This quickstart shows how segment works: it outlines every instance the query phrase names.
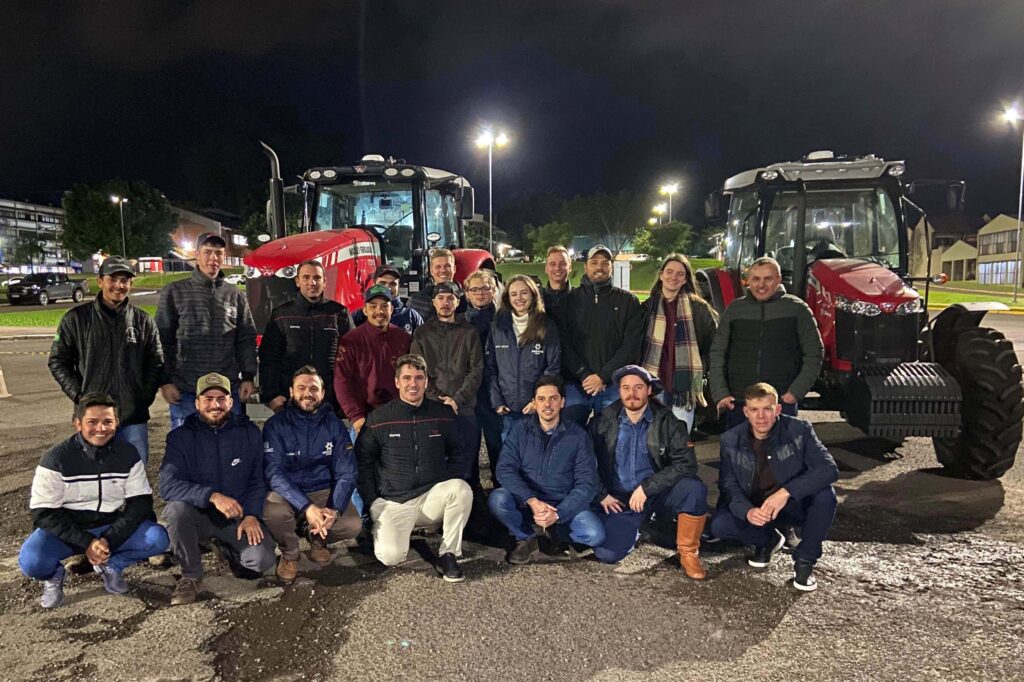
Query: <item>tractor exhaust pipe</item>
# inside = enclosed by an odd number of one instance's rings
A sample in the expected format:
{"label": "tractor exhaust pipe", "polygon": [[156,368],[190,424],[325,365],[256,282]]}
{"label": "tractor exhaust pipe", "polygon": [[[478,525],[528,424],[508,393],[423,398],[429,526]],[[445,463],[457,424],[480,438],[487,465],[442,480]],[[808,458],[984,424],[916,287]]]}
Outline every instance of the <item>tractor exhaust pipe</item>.
{"label": "tractor exhaust pipe", "polygon": [[274,239],[279,239],[286,236],[283,182],[281,177],[279,160],[275,151],[269,145],[259,141],[264,153],[270,162],[271,170],[271,177],[269,183],[269,198],[267,212],[268,228]]}

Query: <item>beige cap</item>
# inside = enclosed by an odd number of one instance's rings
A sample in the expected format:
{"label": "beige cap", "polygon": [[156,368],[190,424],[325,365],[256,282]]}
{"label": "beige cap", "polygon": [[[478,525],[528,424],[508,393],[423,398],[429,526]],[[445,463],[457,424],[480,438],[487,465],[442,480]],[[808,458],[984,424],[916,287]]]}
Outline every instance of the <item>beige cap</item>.
{"label": "beige cap", "polygon": [[201,395],[206,391],[214,388],[222,390],[226,393],[230,394],[231,390],[231,384],[229,378],[219,373],[208,373],[198,379],[196,387],[196,394]]}

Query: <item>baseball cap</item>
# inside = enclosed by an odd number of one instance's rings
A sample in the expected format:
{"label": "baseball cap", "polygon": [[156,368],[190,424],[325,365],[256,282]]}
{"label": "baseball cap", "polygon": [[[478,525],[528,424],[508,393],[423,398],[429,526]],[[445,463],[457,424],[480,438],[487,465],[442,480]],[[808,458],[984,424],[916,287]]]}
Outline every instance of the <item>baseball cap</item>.
{"label": "baseball cap", "polygon": [[100,276],[111,276],[117,274],[127,274],[133,277],[135,274],[128,262],[123,257],[117,256],[111,256],[103,260],[98,271]]}
{"label": "baseball cap", "polygon": [[206,390],[219,389],[230,395],[231,389],[230,380],[224,375],[217,373],[208,373],[198,379],[196,387],[196,395],[202,395]]}
{"label": "baseball cap", "polygon": [[602,244],[598,244],[593,247],[587,252],[587,258],[588,260],[592,258],[596,255],[600,253],[606,254],[609,260],[613,260],[613,255],[610,249],[606,246]]}
{"label": "baseball cap", "polygon": [[389,288],[383,285],[375,285],[367,289],[364,295],[364,302],[368,302],[375,298],[384,298],[390,303],[394,303],[394,299]]}
{"label": "baseball cap", "polygon": [[218,246],[225,249],[227,246],[226,240],[217,233],[207,232],[202,234],[197,238],[196,247],[197,250],[208,243]]}
{"label": "baseball cap", "polygon": [[395,266],[388,263],[384,263],[377,267],[373,274],[373,278],[374,280],[386,274],[390,274],[399,279],[401,278],[401,271]]}
{"label": "baseball cap", "polygon": [[618,385],[623,377],[632,375],[640,378],[651,387],[654,393],[661,393],[663,388],[660,380],[643,367],[633,364],[624,366],[613,373],[612,378],[613,382]]}
{"label": "baseball cap", "polygon": [[441,294],[451,294],[457,297],[461,297],[461,290],[458,285],[452,282],[441,282],[436,284],[435,283],[431,296],[432,299]]}

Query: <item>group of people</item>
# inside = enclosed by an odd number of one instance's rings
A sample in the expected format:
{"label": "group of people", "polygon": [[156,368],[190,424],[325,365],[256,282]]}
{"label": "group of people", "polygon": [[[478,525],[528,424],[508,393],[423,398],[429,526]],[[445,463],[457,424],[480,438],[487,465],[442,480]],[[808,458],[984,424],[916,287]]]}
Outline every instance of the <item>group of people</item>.
{"label": "group of people", "polygon": [[[572,262],[565,247],[551,247],[545,260],[546,285],[520,274],[501,286],[490,270],[477,270],[455,283],[455,257],[445,248],[430,252],[430,283],[406,300],[398,294],[402,272],[387,263],[377,269],[358,311],[324,297],[325,268],[313,259],[297,266],[295,299],[274,309],[257,350],[257,331],[244,294],[224,280],[225,241],[212,232],[197,239],[196,267],[190,276],[163,288],[155,320],[129,301],[133,272],[122,257],[110,257],[100,265],[97,299],[68,311],[50,349],[50,370],[74,406],[75,435],[47,452],[36,471],[30,504],[35,528],[18,556],[22,572],[45,583],[41,604],[49,609],[63,602],[64,560],[78,553],[112,594],[128,590],[121,573],[131,563],[172,556],[182,569],[170,603],[189,604],[201,593],[203,545],[216,545],[239,577],[254,578],[273,570],[285,583],[297,578],[302,537],[314,564],[327,564],[333,542],[368,534],[377,560],[390,567],[405,561],[416,528],[443,528],[435,570],[448,582],[462,581],[462,538],[472,517],[502,524],[511,537],[508,562],[526,564],[540,552],[561,559],[588,545],[600,562],[617,563],[631,552],[651,515],[674,522],[680,566],[695,581],[708,575],[699,555],[702,540],[733,539],[755,547],[749,564],[764,567],[786,539],[778,528],[796,526],[794,586],[814,590],[813,568],[834,517],[836,465],[809,425],[795,417],[797,403],[812,386],[822,360],[822,343],[807,305],[783,291],[778,263],[767,257],[750,264],[747,294],[729,305],[721,320],[696,290],[690,262],[678,253],[665,258],[646,302],[611,284],[613,253],[601,244],[588,251],[579,286],[570,285]],[[707,487],[700,479],[690,433],[708,395],[732,427],[722,436],[718,504],[707,527]],[[149,410],[158,389],[170,407],[171,426],[156,486],[165,505],[158,525],[146,472]],[[243,414],[258,375],[260,398],[274,413],[261,430]],[[480,441],[485,443],[494,489],[485,493],[480,467]]]}

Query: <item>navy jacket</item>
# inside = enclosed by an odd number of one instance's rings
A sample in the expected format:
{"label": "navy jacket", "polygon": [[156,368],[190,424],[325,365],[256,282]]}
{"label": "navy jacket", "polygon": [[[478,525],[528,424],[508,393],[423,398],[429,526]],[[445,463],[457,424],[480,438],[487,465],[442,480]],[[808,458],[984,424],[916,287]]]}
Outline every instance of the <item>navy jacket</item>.
{"label": "navy jacket", "polygon": [[246,516],[261,517],[266,490],[263,463],[263,443],[259,428],[246,417],[231,413],[228,420],[222,427],[214,429],[201,420],[198,414],[189,415],[181,426],[171,431],[167,437],[166,453],[160,468],[158,480],[159,493],[165,501],[183,501],[201,509],[212,508],[209,498],[215,491],[239,501]]}
{"label": "navy jacket", "polygon": [[285,409],[269,418],[263,429],[265,478],[270,489],[276,492],[301,514],[310,503],[307,493],[328,489],[332,489],[331,508],[344,512],[347,507],[356,483],[356,466],[353,447],[347,429],[328,403],[324,403],[314,413],[308,413],[297,407],[290,401]]}
{"label": "navy jacket", "polygon": [[490,342],[491,326],[497,312],[495,304],[493,302],[484,308],[479,309],[469,305],[464,316],[467,322],[476,329],[481,341],[481,349],[484,360],[483,377],[477,392],[476,409],[492,410],[493,407],[490,402],[490,378],[487,360]]}
{"label": "navy jacket", "polygon": [[[407,304],[405,299],[397,298],[393,303],[393,310],[390,323],[404,330],[411,335],[418,326],[422,324],[424,320],[420,313]],[[366,322],[366,315],[361,307],[352,313],[352,320],[355,326],[360,326]]]}
{"label": "navy jacket", "polygon": [[[818,438],[810,424],[799,418],[781,415],[769,435],[769,466],[778,485],[785,488],[795,500],[799,500],[815,494],[838,480],[838,470],[833,458]],[[750,498],[754,484],[756,456],[750,446],[751,433],[749,424],[745,422],[723,433],[720,443],[720,463],[719,482],[720,494],[733,515],[742,519],[753,506]]]}
{"label": "navy jacket", "polygon": [[561,342],[557,327],[551,318],[547,317],[545,337],[543,343],[532,343],[520,347],[517,342],[510,311],[501,311],[492,323],[490,344],[485,357],[489,379],[490,403],[495,408],[505,405],[514,412],[520,412],[533,399],[535,383],[542,376],[548,374],[559,375],[561,371]]}
{"label": "navy jacket", "polygon": [[535,497],[548,504],[555,506],[561,523],[568,523],[581,512],[586,510],[598,491],[599,483],[596,460],[590,439],[584,428],[561,419],[545,448],[538,417],[531,416],[515,422],[504,442],[497,466],[497,477],[502,487],[512,494],[519,506],[525,506],[528,499]]}

